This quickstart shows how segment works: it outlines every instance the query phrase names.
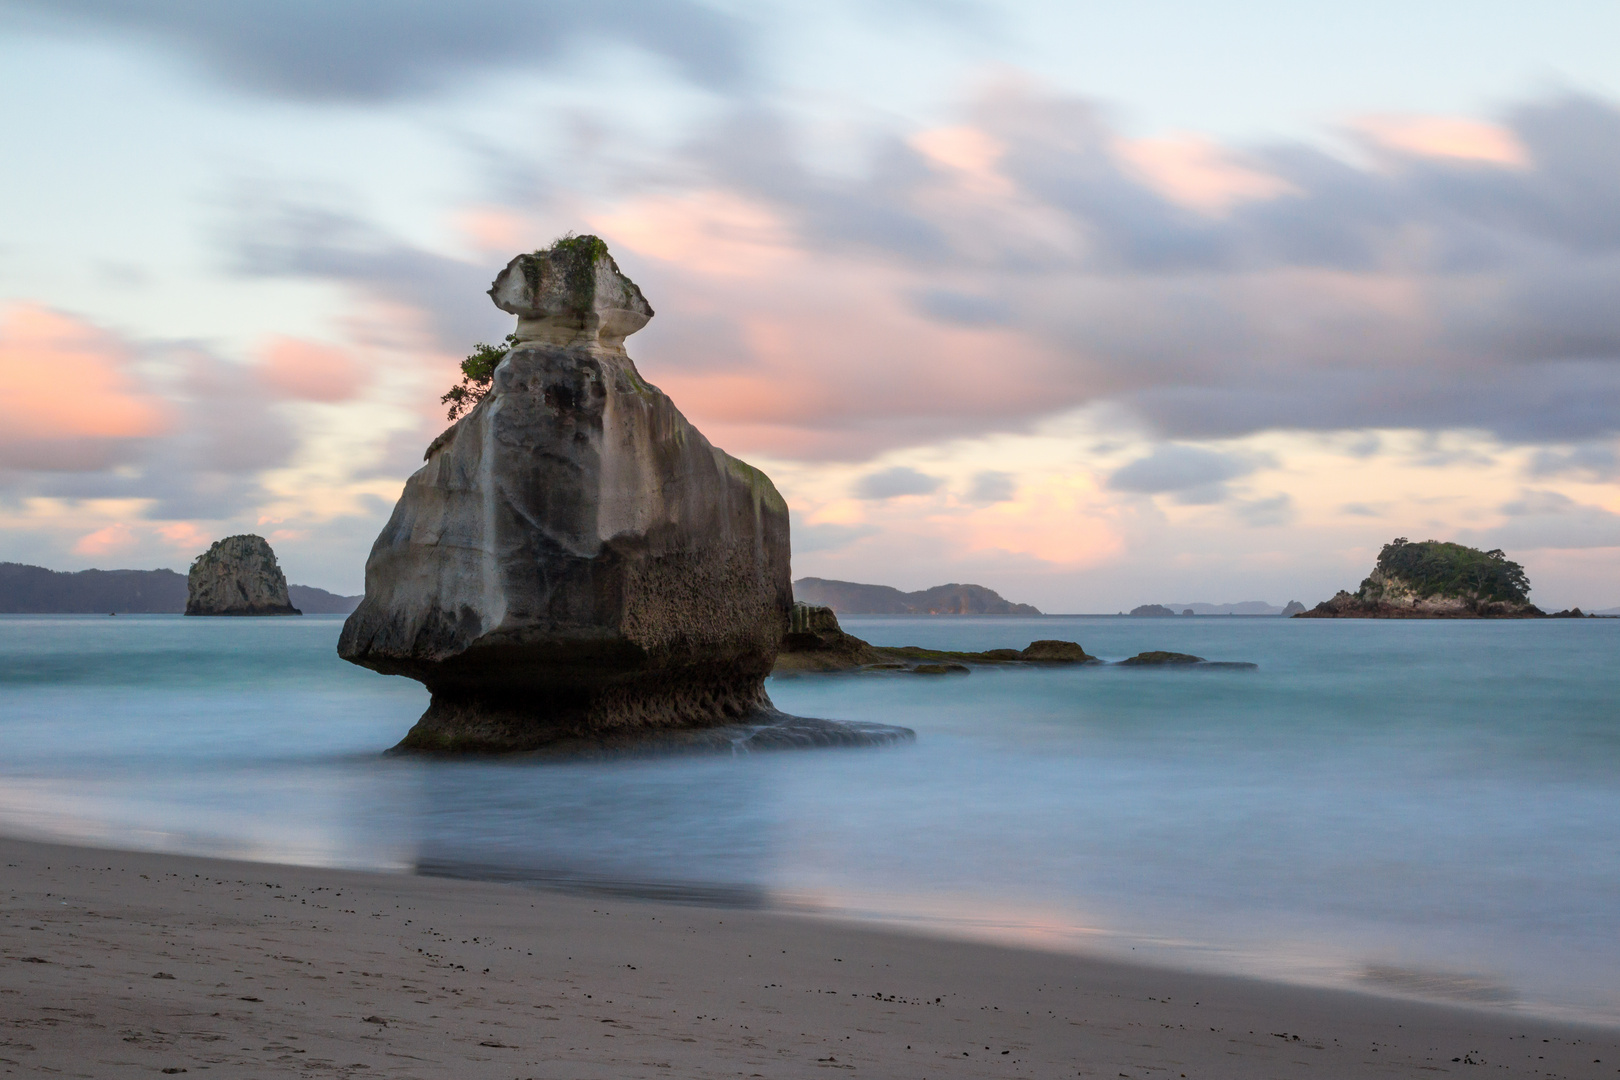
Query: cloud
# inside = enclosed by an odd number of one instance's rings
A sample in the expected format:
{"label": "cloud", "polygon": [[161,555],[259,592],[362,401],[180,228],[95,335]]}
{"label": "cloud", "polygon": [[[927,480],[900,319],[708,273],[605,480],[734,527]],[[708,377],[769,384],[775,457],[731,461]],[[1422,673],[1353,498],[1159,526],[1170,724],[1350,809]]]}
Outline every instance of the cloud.
{"label": "cloud", "polygon": [[154,519],[221,519],[232,515],[265,495],[258,474],[286,463],[296,446],[294,435],[252,366],[234,364],[192,344],[126,339],[69,316],[32,304],[17,304],[0,314],[0,467],[0,492],[15,498],[116,503],[124,520],[104,524],[79,540],[81,553],[113,551],[118,543],[134,544],[147,536],[128,514],[137,501],[145,504],[144,515]]}
{"label": "cloud", "polygon": [[872,500],[882,500],[902,496],[931,494],[941,486],[944,481],[906,466],[897,466],[879,472],[868,474],[856,483],[854,491],[857,498]]}
{"label": "cloud", "polygon": [[266,344],[259,371],[264,382],[276,391],[292,399],[329,403],[345,401],[354,398],[362,386],[364,371],[356,358],[346,349],[285,337],[276,337]]}
{"label": "cloud", "polygon": [[917,295],[916,302],[918,309],[925,314],[940,321],[968,326],[1005,323],[1011,314],[1011,308],[1004,302],[996,299],[962,293],[944,289],[928,289]]}
{"label": "cloud", "polygon": [[[1528,103],[1487,120],[1439,117],[1363,123],[1359,137],[1382,148],[1372,161],[1297,142],[1232,149],[1205,141],[1144,148],[1117,133],[1094,102],[1008,83],[982,92],[947,127],[871,132],[864,168],[817,169],[802,124],[757,102],[729,108],[670,154],[627,166],[612,142],[533,177],[537,197],[508,207],[479,204],[480,236],[535,221],[575,221],[604,237],[661,314],[630,344],[637,361],[717,443],[737,452],[803,460],[867,460],[889,449],[1027,429],[1044,419],[1101,404],[1163,441],[1233,439],[1264,431],[1479,430],[1505,443],[1601,442],[1620,427],[1620,186],[1620,109],[1578,95]],[[458,355],[474,340],[496,340],[509,324],[482,295],[495,269],[402,242],[341,209],[278,205],[244,207],[233,250],[243,273],[338,281],[373,299],[416,312],[440,349]],[[1184,500],[1224,498],[1221,479],[1206,490],[1176,489]],[[1373,437],[1345,453],[1378,454]],[[610,184],[589,165],[612,162]]]}
{"label": "cloud", "polygon": [[1015,497],[1018,488],[1017,477],[1010,473],[1001,471],[984,471],[974,475],[972,485],[965,498],[968,502],[982,505],[1010,501]]}
{"label": "cloud", "polygon": [[1011,87],[989,92],[968,111],[977,144],[958,132],[955,172],[904,143],[875,151],[870,172],[853,180],[815,178],[791,160],[792,132],[757,116],[745,123],[759,138],[705,141],[710,181],[777,209],[802,248],[848,253],[860,247],[909,269],[920,310],[945,324],[993,321],[1059,358],[1030,413],[1054,412],[1103,399],[1126,405],[1164,435],[1209,438],[1273,429],[1481,428],[1515,442],[1613,432],[1620,423],[1620,315],[1610,300],[1620,286],[1620,191],[1600,178],[1620,171],[1620,111],[1592,99],[1566,98],[1520,107],[1496,125],[1427,125],[1422,155],[1417,135],[1407,133],[1408,164],[1396,172],[1362,167],[1312,147],[1289,143],[1247,151],[1241,161],[1268,182],[1219,199],[1222,214],[1189,213],[1188,200],[1147,177],[1090,103]]}
{"label": "cloud", "polygon": [[1465,117],[1385,114],[1359,118],[1350,126],[1369,143],[1385,155],[1471,162],[1497,166],[1524,167],[1529,164],[1529,154],[1512,131],[1502,126]]}
{"label": "cloud", "polygon": [[1119,140],[1114,152],[1147,186],[1174,203],[1207,214],[1220,215],[1240,203],[1300,193],[1290,182],[1243,162],[1240,156],[1196,134],[1165,138]]}
{"label": "cloud", "polygon": [[124,551],[134,546],[138,542],[133,529],[125,523],[119,522],[87,534],[74,543],[72,550],[79,555],[96,556]]}
{"label": "cloud", "polygon": [[485,292],[505,261],[480,264],[435,253],[394,239],[347,210],[284,200],[247,198],[237,204],[233,226],[220,237],[232,269],[243,276],[327,280],[348,286],[376,305],[419,314],[435,344],[454,355],[462,355],[478,340],[497,341],[511,329],[512,319],[491,304]]}
{"label": "cloud", "polygon": [[1471,531],[1472,542],[1481,546],[1502,548],[1511,551],[1542,549],[1576,549],[1620,547],[1620,515],[1596,506],[1580,503],[1557,491],[1529,489],[1499,508],[1509,520],[1494,529]]}
{"label": "cloud", "polygon": [[1254,527],[1275,527],[1291,524],[1296,516],[1292,497],[1284,492],[1271,497],[1237,502],[1232,508],[1234,513],[1247,524]]}
{"label": "cloud", "polygon": [[475,4],[365,0],[288,0],[272,4],[215,3],[208,0],[5,0],[0,5],[69,32],[100,32],[126,40],[135,35],[199,59],[215,79],[248,91],[304,101],[373,102],[444,91],[480,75],[512,70],[553,68],[577,61],[581,47],[594,42],[632,46],[669,63],[681,76],[703,87],[738,90],[750,82],[745,22],[694,0],[598,0],[585,4],[553,0],[483,0]]}
{"label": "cloud", "polygon": [[37,305],[23,303],[0,310],[0,466],[21,469],[65,471],[106,468],[138,457],[141,444],[167,429],[171,416],[160,400],[139,384],[131,368],[131,351],[112,336],[88,324]]}
{"label": "cloud", "polygon": [[1129,463],[1114,472],[1106,482],[1110,490],[1139,494],[1172,494],[1178,502],[1188,505],[1206,505],[1224,501],[1229,495],[1226,482],[1254,472],[1263,463],[1255,458],[1177,445],[1164,445],[1155,448],[1149,455]]}
{"label": "cloud", "polygon": [[794,554],[799,555],[840,550],[865,537],[877,534],[880,530],[872,525],[850,525],[834,523],[809,524],[804,521],[797,511],[790,510],[791,544]]}
{"label": "cloud", "polygon": [[1527,475],[1538,479],[1563,475],[1593,482],[1608,482],[1620,478],[1620,456],[1613,445],[1599,443],[1565,448],[1544,448],[1535,452],[1527,466]]}

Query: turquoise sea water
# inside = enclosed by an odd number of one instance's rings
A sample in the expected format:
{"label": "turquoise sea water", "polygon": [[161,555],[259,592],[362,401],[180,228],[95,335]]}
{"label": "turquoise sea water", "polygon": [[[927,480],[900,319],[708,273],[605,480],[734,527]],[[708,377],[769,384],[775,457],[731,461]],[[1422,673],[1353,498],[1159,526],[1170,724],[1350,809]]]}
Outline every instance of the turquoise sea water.
{"label": "turquoise sea water", "polygon": [[848,629],[875,642],[975,649],[1068,638],[1109,659],[1156,647],[1260,664],[1258,671],[976,669],[970,677],[830,676],[771,680],[772,698],[789,713],[907,724],[919,738],[904,748],[596,763],[430,762],[381,758],[427,704],[420,686],[353,668],[334,656],[339,617],[242,620],[171,617],[3,616],[0,620],[0,832],[24,837],[279,861],[485,876],[720,903],[775,905],[1000,940],[1620,1023],[1620,620],[1464,623],[1281,620],[1273,618],[848,618]]}

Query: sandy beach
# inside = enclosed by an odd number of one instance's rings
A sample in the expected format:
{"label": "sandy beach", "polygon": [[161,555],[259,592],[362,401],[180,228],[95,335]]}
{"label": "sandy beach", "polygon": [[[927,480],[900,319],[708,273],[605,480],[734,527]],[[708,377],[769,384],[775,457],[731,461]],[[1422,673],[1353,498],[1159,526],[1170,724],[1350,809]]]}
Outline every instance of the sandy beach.
{"label": "sandy beach", "polygon": [[0,1067],[7,1075],[138,1076],[153,1074],[549,1078],[828,1076],[827,1069],[884,1077],[1224,1077],[1498,1075],[1593,1077],[1620,1074],[1620,1031],[1560,1024],[1517,1015],[1173,971],[878,931],[790,915],[561,894],[496,884],[88,849],[3,840],[0,935]]}

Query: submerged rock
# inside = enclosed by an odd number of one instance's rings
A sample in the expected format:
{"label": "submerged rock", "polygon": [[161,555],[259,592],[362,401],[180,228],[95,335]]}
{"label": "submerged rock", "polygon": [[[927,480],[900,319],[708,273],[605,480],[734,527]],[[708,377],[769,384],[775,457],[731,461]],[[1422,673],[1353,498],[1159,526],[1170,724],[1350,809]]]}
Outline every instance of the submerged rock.
{"label": "submerged rock", "polygon": [[1119,666],[1162,666],[1178,668],[1208,670],[1212,669],[1249,670],[1257,669],[1258,665],[1252,662],[1230,661],[1209,661],[1195,655],[1164,651],[1148,651],[1119,662]]}
{"label": "submerged rock", "polygon": [[221,539],[193,561],[188,574],[188,594],[184,613],[189,616],[233,616],[300,615],[301,611],[290,604],[286,579],[268,542],[258,535],[244,534]]}
{"label": "submerged rock", "polygon": [[1020,657],[1027,661],[1045,663],[1095,663],[1098,659],[1087,654],[1081,646],[1074,642],[1058,640],[1041,640],[1033,642],[1020,653]]}
{"label": "submerged rock", "polygon": [[[412,476],[367,561],[365,598],[344,625],[338,653],[356,664],[422,681],[433,701],[400,748],[439,751],[523,751],[575,740],[603,742],[658,731],[738,724],[781,727],[763,687],[790,621],[789,528],[786,505],[767,475],[713,447],[663,393],[640,377],[622,342],[651,318],[653,310],[596,237],[578,237],[512,260],[489,291],[497,306],[518,316],[517,343],[498,364],[489,395],[430,446],[425,466]],[[859,742],[870,734],[850,727],[840,735]]]}

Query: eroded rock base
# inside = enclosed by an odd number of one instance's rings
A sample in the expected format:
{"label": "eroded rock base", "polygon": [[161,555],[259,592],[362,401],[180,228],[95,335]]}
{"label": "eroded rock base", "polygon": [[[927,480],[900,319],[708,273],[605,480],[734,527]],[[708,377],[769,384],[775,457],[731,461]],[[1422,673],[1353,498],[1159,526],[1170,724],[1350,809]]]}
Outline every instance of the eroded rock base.
{"label": "eroded rock base", "polygon": [[635,727],[604,731],[505,713],[471,716],[465,707],[456,710],[454,730],[445,730],[446,713],[431,708],[390,754],[454,754],[483,753],[554,759],[584,759],[692,754],[744,754],[776,750],[842,747],[874,747],[914,741],[915,733],[909,728],[871,723],[791,716],[774,708],[766,701],[736,717],[733,722],[699,727],[669,728]]}
{"label": "eroded rock base", "polygon": [[1470,597],[1438,597],[1400,603],[1368,599],[1341,590],[1332,599],[1319,603],[1314,609],[1294,614],[1293,618],[1462,619],[1517,619],[1546,617],[1546,613],[1531,604],[1480,600]]}

